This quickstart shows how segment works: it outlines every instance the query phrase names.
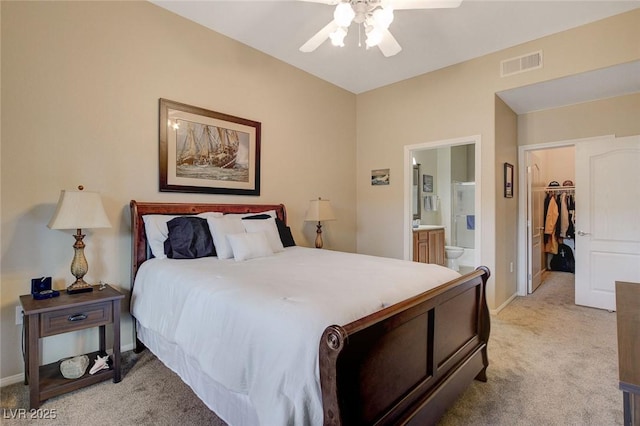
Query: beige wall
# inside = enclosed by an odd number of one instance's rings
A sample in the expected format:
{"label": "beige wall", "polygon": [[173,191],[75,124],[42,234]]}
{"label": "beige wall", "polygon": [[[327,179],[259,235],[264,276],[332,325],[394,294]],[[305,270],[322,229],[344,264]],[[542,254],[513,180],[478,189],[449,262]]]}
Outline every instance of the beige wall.
{"label": "beige wall", "polygon": [[[438,195],[438,189],[437,191],[439,181],[438,176],[438,160],[437,149],[433,149],[414,152],[414,156],[416,160],[420,165],[419,190],[420,198],[419,202],[421,206],[421,224],[442,225],[442,209],[438,209],[437,211],[426,211],[424,208],[424,195]],[[431,175],[433,179],[433,192],[429,193],[422,192],[422,183],[423,175]]]}
{"label": "beige wall", "polygon": [[[488,298],[491,308],[496,309],[507,300],[513,287],[512,274],[504,267],[512,260],[501,257],[515,243],[511,240],[508,247],[503,247],[504,235],[517,235],[516,222],[503,203],[510,202],[516,210],[516,199],[505,201],[502,197],[502,164],[505,157],[512,158],[514,166],[516,140],[497,142],[496,135],[497,118],[495,92],[576,74],[640,59],[640,9],[533,41],[359,95],[357,99],[357,247],[359,252],[399,258],[403,257],[404,238],[403,161],[404,146],[476,135],[481,135],[481,191],[482,195],[481,222],[477,224],[481,237],[482,256],[481,263],[490,267],[494,274],[489,282]],[[503,78],[499,76],[499,61],[540,50],[544,52],[544,68]],[[370,170],[375,168],[391,168],[391,184],[382,188],[369,185]],[[510,153],[497,152],[508,147]]]}
{"label": "beige wall", "polygon": [[633,94],[557,108],[523,114],[518,117],[518,145],[527,145],[614,134],[618,137],[630,136],[640,134],[640,93]]}
{"label": "beige wall", "polygon": [[575,183],[575,146],[566,146],[557,148],[547,149],[540,151],[534,151],[535,155],[540,158],[541,176],[542,181],[546,187],[550,181],[557,181],[561,186],[565,180],[570,180]]}
{"label": "beige wall", "polygon": [[[495,166],[496,178],[494,183],[496,192],[496,209],[497,225],[495,231],[496,262],[495,267],[492,271],[495,277],[495,291],[494,308],[498,308],[508,301],[510,297],[516,293],[517,247],[518,189],[517,170],[518,159],[517,148],[517,115],[496,95],[495,100],[495,153],[496,161]],[[505,162],[514,166],[513,187],[513,198],[504,197],[504,184]]]}
{"label": "beige wall", "polygon": [[[285,203],[295,239],[300,245],[312,245],[316,225],[303,223],[308,201],[318,196],[330,199],[338,219],[323,226],[325,247],[346,251],[355,251],[355,95],[146,2],[1,2],[2,69],[1,246],[1,330],[0,377],[7,378],[23,371],[20,350],[20,327],[13,324],[18,295],[29,292],[30,278],[51,275],[56,288],[64,288],[71,280],[69,268],[73,253],[71,232],[50,230],[45,226],[53,213],[61,189],[73,189],[79,184],[100,192],[113,228],[87,232],[88,281],[105,280],[127,293],[130,287],[130,224],[128,208],[129,200],[162,201]],[[158,101],[161,97],[262,122],[262,189],[260,197],[165,193],[158,192]],[[43,358],[48,362],[95,347],[97,335],[93,330],[72,335],[62,335],[44,339]],[[123,326],[123,346],[132,346],[133,336],[130,317],[125,315]]]}

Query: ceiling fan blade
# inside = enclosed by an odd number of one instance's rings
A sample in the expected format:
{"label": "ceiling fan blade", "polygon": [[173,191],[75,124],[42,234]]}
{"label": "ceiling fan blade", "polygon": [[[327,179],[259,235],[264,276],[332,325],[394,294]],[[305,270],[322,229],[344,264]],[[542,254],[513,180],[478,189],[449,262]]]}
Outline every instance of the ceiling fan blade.
{"label": "ceiling fan blade", "polygon": [[389,31],[390,30],[382,29],[383,36],[378,46],[381,51],[385,57],[393,56],[400,52],[402,48],[397,41]]}
{"label": "ceiling fan blade", "polygon": [[305,43],[299,48],[300,51],[306,53],[311,52],[318,48],[329,36],[338,26],[335,22],[336,21],[332,21],[324,27],[313,36]]}
{"label": "ceiling fan blade", "polygon": [[463,0],[383,0],[383,5],[390,5],[395,10],[418,9],[447,8],[454,8],[459,7]]}

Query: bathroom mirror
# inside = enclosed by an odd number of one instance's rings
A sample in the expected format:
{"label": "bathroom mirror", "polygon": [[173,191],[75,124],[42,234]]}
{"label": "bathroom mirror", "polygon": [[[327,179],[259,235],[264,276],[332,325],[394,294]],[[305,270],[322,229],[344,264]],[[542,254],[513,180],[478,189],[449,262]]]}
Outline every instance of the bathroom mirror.
{"label": "bathroom mirror", "polygon": [[413,219],[420,219],[421,217],[420,189],[420,164],[413,165],[413,174],[412,197],[412,205]]}

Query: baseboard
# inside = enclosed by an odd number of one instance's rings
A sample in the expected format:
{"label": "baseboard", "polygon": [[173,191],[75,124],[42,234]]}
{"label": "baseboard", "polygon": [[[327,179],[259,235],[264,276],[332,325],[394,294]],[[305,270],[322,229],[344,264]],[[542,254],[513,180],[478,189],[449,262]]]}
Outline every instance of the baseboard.
{"label": "baseboard", "polygon": [[21,373],[5,378],[0,378],[0,387],[3,387],[17,383],[24,382],[24,373]]}
{"label": "baseboard", "polygon": [[[0,378],[0,387],[3,387],[22,382],[24,382],[24,373],[20,373],[15,375],[3,378]],[[128,351],[133,350],[135,346],[134,343],[130,343],[121,347],[121,352],[125,352]]]}
{"label": "baseboard", "polygon": [[502,310],[512,301],[517,297],[517,293],[514,293],[511,297],[496,309],[492,310],[490,310],[490,314],[493,315],[497,315]]}

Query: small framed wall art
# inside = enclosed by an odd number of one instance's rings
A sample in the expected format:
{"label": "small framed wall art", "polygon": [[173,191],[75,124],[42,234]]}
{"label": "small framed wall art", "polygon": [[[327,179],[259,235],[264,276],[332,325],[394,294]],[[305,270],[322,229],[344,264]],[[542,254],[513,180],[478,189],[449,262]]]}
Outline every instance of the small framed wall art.
{"label": "small framed wall art", "polygon": [[390,169],[376,169],[371,171],[371,184],[376,186],[381,185],[389,185],[390,181]]}
{"label": "small framed wall art", "polygon": [[423,177],[423,192],[430,193],[434,192],[433,191],[433,176],[431,175],[424,174]]}
{"label": "small framed wall art", "polygon": [[514,172],[514,168],[512,164],[508,163],[504,163],[504,198],[513,198],[513,188]]}

